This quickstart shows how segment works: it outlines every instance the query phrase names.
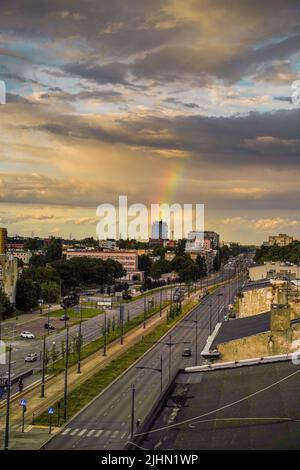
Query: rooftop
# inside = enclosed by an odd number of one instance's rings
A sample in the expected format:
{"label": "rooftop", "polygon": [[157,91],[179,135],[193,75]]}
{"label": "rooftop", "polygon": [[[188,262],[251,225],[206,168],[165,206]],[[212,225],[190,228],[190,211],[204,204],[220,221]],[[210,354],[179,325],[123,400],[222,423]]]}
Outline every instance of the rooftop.
{"label": "rooftop", "polygon": [[300,366],[296,366],[290,361],[285,362],[241,367],[241,368],[192,373],[181,372],[175,380],[158,413],[150,422],[151,433],[143,435],[138,442],[143,448],[160,450],[161,449],[209,450],[224,449],[300,449],[300,417],[298,393],[300,386]]}
{"label": "rooftop", "polygon": [[260,314],[234,320],[223,322],[213,343],[213,347],[216,347],[218,344],[262,333],[270,330],[270,312]]}

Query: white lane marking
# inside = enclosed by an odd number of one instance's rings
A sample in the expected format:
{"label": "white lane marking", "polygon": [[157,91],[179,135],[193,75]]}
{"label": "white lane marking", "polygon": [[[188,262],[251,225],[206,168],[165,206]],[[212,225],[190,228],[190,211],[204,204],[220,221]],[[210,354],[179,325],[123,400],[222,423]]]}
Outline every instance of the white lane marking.
{"label": "white lane marking", "polygon": [[105,430],[105,436],[108,437],[111,433],[112,431],[111,430],[107,430],[106,432]]}
{"label": "white lane marking", "polygon": [[113,438],[114,438],[118,435],[119,431],[117,430],[113,432],[112,437]]}
{"label": "white lane marking", "polygon": [[99,437],[104,431],[102,430],[100,430],[96,432],[95,437]]}
{"label": "white lane marking", "polygon": [[127,432],[126,431],[121,435],[121,439],[124,439],[125,435],[126,437]]}
{"label": "white lane marking", "polygon": [[88,432],[87,437],[91,437],[96,431],[94,430],[92,430]]}
{"label": "white lane marking", "polygon": [[71,430],[71,428],[66,428],[62,433],[62,435],[67,435]]}
{"label": "white lane marking", "polygon": [[83,436],[87,430],[88,429],[85,429],[81,430],[78,434],[78,436]]}
{"label": "white lane marking", "polygon": [[76,435],[79,430],[80,432],[80,429],[78,428],[75,429],[69,434],[73,436]]}

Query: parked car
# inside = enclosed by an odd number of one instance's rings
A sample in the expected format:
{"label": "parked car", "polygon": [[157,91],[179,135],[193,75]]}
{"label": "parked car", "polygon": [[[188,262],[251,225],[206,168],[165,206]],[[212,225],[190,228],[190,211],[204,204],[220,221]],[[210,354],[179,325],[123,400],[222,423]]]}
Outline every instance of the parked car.
{"label": "parked car", "polygon": [[37,361],[38,356],[37,353],[32,352],[32,353],[27,354],[25,358],[25,362],[33,362]]}
{"label": "parked car", "polygon": [[55,330],[55,327],[50,323],[45,323],[44,326],[45,329],[50,330]]}
{"label": "parked car", "polygon": [[26,339],[34,339],[35,337],[36,336],[32,333],[28,331],[23,331],[20,333],[20,337]]}
{"label": "parked car", "polygon": [[184,348],[183,352],[182,353],[182,357],[191,357],[192,355],[191,349],[189,348]]}

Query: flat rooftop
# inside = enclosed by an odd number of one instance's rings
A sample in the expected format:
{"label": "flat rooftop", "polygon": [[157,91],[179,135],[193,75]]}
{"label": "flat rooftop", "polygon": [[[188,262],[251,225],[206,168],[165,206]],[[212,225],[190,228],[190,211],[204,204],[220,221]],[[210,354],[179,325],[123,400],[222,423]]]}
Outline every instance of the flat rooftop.
{"label": "flat rooftop", "polygon": [[213,342],[213,347],[215,347],[219,344],[246,337],[262,333],[270,330],[270,312],[260,314],[228,321],[222,323],[217,335]]}
{"label": "flat rooftop", "polygon": [[162,402],[160,410],[151,419],[147,428],[140,432],[150,431],[150,434],[145,434],[136,442],[146,449],[205,450],[228,449],[300,449],[300,410],[299,403],[300,381],[300,367],[288,362],[283,362],[207,372],[179,373],[168,394]]}

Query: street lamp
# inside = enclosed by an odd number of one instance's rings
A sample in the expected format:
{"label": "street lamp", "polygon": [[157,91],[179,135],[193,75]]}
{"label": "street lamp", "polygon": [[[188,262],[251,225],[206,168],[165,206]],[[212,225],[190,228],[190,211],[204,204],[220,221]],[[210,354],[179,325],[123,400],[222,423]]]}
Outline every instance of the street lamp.
{"label": "street lamp", "polygon": [[169,382],[171,379],[171,372],[172,354],[172,346],[180,344],[190,344],[190,341],[184,341],[176,342],[172,342],[172,336],[170,333],[169,337],[169,341],[168,342],[160,341],[154,341],[150,343],[156,344],[160,344],[165,345],[169,347]]}
{"label": "street lamp", "polygon": [[160,372],[160,390],[162,395],[163,387],[163,360],[161,355],[160,362],[160,368],[156,368],[147,366],[136,366],[137,369],[144,370],[150,370]]}

